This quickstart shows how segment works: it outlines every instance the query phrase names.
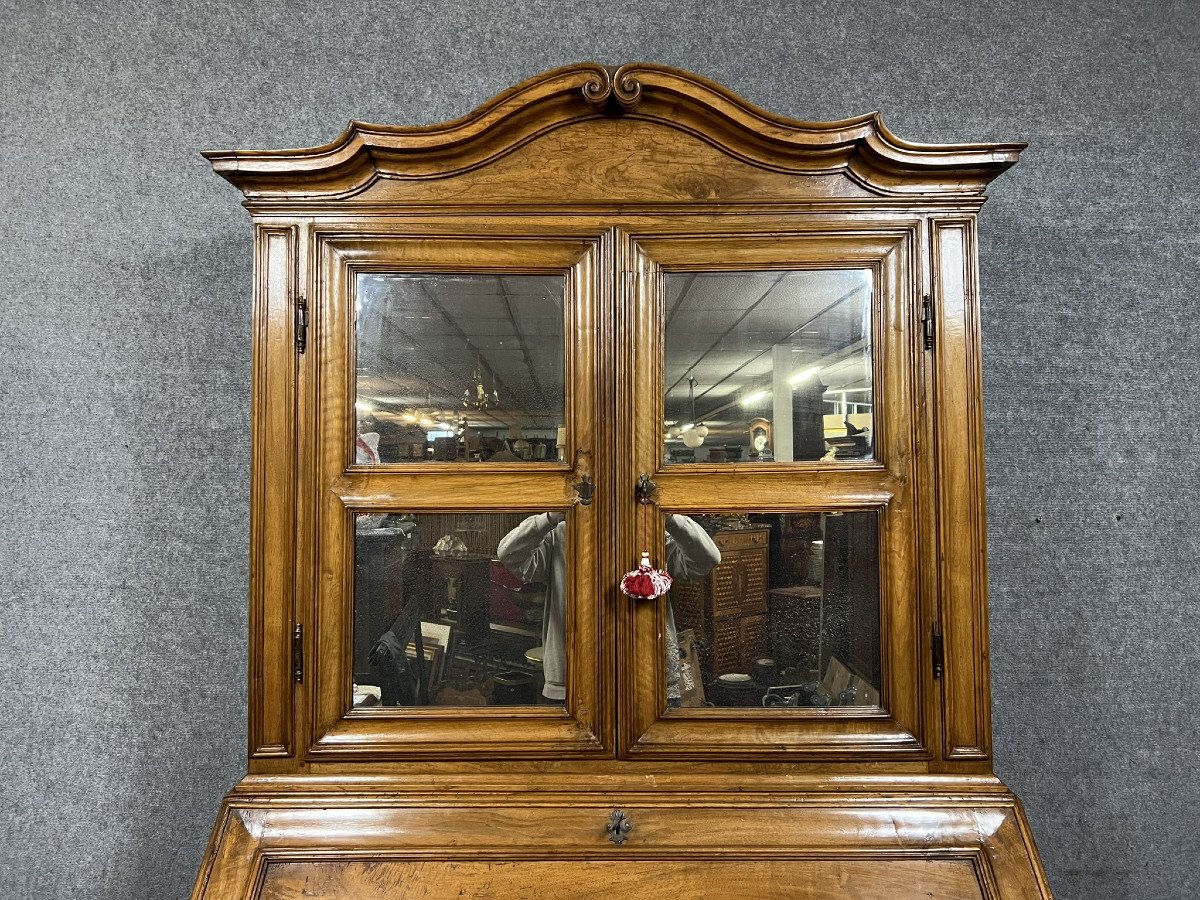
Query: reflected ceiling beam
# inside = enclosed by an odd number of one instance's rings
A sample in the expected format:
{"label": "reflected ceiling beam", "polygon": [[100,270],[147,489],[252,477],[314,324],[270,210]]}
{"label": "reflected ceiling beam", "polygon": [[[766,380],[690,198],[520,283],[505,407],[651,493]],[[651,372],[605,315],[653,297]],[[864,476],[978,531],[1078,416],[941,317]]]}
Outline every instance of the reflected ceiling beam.
{"label": "reflected ceiling beam", "polygon": [[708,355],[719,346],[726,337],[769,295],[788,273],[784,270],[766,289],[726,330],[723,334],[718,337],[709,348],[702,353],[689,367],[687,371],[676,382],[666,389],[665,393],[668,394],[682,383],[697,365]]}
{"label": "reflected ceiling beam", "polygon": [[[450,402],[454,404],[446,413],[460,419],[468,410],[461,408],[458,392],[438,382],[412,371],[399,359],[393,356],[393,344],[381,341],[377,349],[379,356],[387,363],[391,370],[400,373],[405,377],[417,380],[451,398]],[[392,304],[385,304],[382,315],[383,333],[404,333],[403,326],[393,331]],[[440,358],[431,358],[428,360],[443,369],[451,379],[457,379],[461,376],[454,371]],[[489,416],[493,421],[500,423],[499,427],[512,427],[510,423],[493,414]],[[382,377],[391,379],[388,375],[375,376]],[[474,411],[478,414],[482,415],[481,411]]]}
{"label": "reflected ceiling beam", "polygon": [[[688,293],[690,293],[699,273],[691,273],[686,276],[686,283],[679,293],[679,295],[672,307],[667,314],[664,331],[669,330],[670,326]],[[664,277],[664,287],[666,280]]]}
{"label": "reflected ceiling beam", "polygon": [[[812,365],[823,369],[837,364],[852,354],[867,348],[869,344],[868,339],[859,339],[840,348],[815,361]],[[741,398],[736,398],[712,409],[697,418],[698,420],[706,422],[712,419],[719,413],[741,404]],[[827,390],[849,390],[852,382],[836,387],[827,387]]]}
{"label": "reflected ceiling beam", "polygon": [[[423,292],[436,312],[442,317],[445,322],[462,341],[468,350],[482,367],[486,368],[492,379],[494,389],[516,402],[518,398],[496,373],[480,350],[472,342],[469,336],[449,314],[428,288],[425,282],[421,280],[420,285]],[[522,408],[516,411],[522,412],[528,418],[534,418],[527,409]]]}
{"label": "reflected ceiling beam", "polygon": [[543,407],[547,408],[551,405],[548,400],[545,392],[535,369],[532,358],[511,303],[505,283],[505,276],[497,275],[496,280],[506,313],[513,328],[514,333],[531,381],[541,401]]}
{"label": "reflected ceiling beam", "polygon": [[[863,289],[863,284],[853,288],[822,309],[792,331],[770,346],[748,359],[721,379],[708,387],[697,399],[701,399],[714,389],[765,355],[772,352],[774,347],[791,339],[818,319],[852,297]],[[699,363],[698,359],[689,369],[689,371]],[[834,353],[843,352],[839,350]]]}

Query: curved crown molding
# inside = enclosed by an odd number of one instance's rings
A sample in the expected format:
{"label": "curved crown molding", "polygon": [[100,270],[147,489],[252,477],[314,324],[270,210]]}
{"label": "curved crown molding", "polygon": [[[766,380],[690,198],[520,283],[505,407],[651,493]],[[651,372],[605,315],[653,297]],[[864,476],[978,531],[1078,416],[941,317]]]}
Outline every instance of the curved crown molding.
{"label": "curved crown molding", "polygon": [[981,195],[985,185],[1016,162],[1025,143],[924,145],[894,136],[877,112],[840,121],[822,123],[794,120],[765,111],[701,76],[656,64],[630,63],[615,69],[584,62],[543,73],[501,93],[464,117],[431,126],[393,126],[352,121],[341,135],[326,145],[306,149],[219,151],[204,152],[216,171],[252,198],[339,199],[357,194],[378,178],[417,179],[447,178],[482,166],[560,127],[602,118],[649,121],[690,134],[748,164],[772,171],[799,174],[828,174],[840,172],[872,192],[884,196],[935,195],[939,197]]}

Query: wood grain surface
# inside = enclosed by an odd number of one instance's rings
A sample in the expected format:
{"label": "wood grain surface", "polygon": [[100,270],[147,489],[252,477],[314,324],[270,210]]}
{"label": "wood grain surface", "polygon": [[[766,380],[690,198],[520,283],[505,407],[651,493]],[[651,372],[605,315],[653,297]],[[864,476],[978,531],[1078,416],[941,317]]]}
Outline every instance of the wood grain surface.
{"label": "wood grain surface", "polygon": [[[758,109],[704,78],[664,66],[579,64],[529,79],[457,121],[417,129],[356,123],[328,146],[300,150],[207,152],[215,170],[245,192],[256,240],[251,580],[250,775],[225,801],[193,897],[596,897],[626,893],[657,897],[1049,897],[1049,891],[1020,804],[991,773],[976,224],[985,186],[1017,160],[1022,144],[921,145],[895,137],[875,114],[833,123],[796,122]],[[651,517],[677,513],[872,511],[879,516],[880,705],[876,708],[667,710],[664,694],[666,602],[632,603],[615,586],[639,551],[634,483],[644,473],[658,484]],[[389,511],[566,512],[571,547],[567,700],[564,707],[351,709],[354,513]],[[869,461],[662,465],[665,273],[837,269],[869,271],[876,451]],[[566,452],[563,463],[359,463],[354,462],[355,285],[360,272],[561,274],[566,283]],[[608,841],[603,822],[620,807],[635,823],[621,847]],[[301,301],[310,309],[307,348],[298,353],[291,328]],[[304,678],[292,674],[291,634],[303,628]],[[586,473],[597,487],[592,505],[578,505],[574,484]],[[921,330],[926,297],[934,314],[932,347]],[[933,671],[934,634],[945,644],[944,669]]]}

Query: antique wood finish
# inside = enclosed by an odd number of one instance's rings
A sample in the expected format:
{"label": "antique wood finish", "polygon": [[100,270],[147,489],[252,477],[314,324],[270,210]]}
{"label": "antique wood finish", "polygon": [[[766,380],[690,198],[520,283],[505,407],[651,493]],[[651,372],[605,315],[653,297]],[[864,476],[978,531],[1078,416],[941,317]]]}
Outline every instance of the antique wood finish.
{"label": "antique wood finish", "polygon": [[[315,232],[321,282],[316,320],[319,333],[317,410],[320,475],[314,489],[324,500],[317,532],[319,565],[314,648],[313,731],[309,737],[308,758],[487,758],[605,752],[610,718],[600,695],[609,657],[595,556],[598,509],[577,505],[568,516],[572,551],[570,623],[574,680],[567,710],[549,706],[515,710],[503,708],[350,709],[354,514],[365,511],[568,511],[576,497],[572,484],[599,454],[595,438],[598,421],[595,380],[605,372],[596,355],[596,305],[603,300],[608,284],[597,265],[601,240],[568,240],[517,235],[489,237],[435,236],[329,234],[319,228]],[[374,272],[561,273],[567,280],[567,455],[576,465],[511,463],[475,464],[427,463],[361,466],[354,463],[354,284],[357,273]]]}
{"label": "antique wood finish", "polygon": [[982,429],[982,385],[974,243],[975,222],[971,216],[951,219],[933,218],[931,248],[938,332],[943,336],[941,366],[937,383],[937,461],[941,498],[942,548],[940,615],[945,624],[947,677],[943,680],[944,752],[947,759],[988,759],[991,753],[986,603],[976,601],[986,594],[986,538],[984,517],[980,513],[984,500]]}
{"label": "antique wood finish", "polygon": [[[208,152],[215,170],[242,190],[255,224],[255,376],[253,388],[249,775],[225,799],[193,897],[596,896],[624,888],[655,896],[1050,897],[1020,804],[991,771],[975,218],[987,184],[1016,161],[1023,144],[919,145],[892,136],[876,113],[830,124],[792,121],[762,111],[701,77],[662,66],[578,64],[534,77],[457,121],[422,128],[353,124],[329,145],[305,150]],[[630,601],[616,587],[638,550],[635,480],[645,472],[656,482],[651,519],[674,513],[875,511],[879,518],[879,707],[667,709],[664,692],[666,603]],[[565,706],[350,708],[356,512],[566,512],[569,530],[568,697]],[[662,464],[664,273],[836,269],[870,270],[876,451],[869,461]],[[360,272],[561,274],[566,281],[566,461],[535,463],[355,463],[355,275]],[[615,809],[634,823],[619,845],[604,830]],[[596,485],[593,503],[580,506],[574,485],[586,473]],[[932,349],[921,330],[925,297],[934,313]],[[296,347],[297,309],[308,312],[306,348]],[[293,672],[295,626],[302,627],[303,672]],[[942,672],[931,665],[935,632],[945,645]]]}
{"label": "antique wood finish", "polygon": [[[702,237],[631,237],[635,293],[630,304],[639,316],[634,332],[650,339],[631,343],[627,383],[634,385],[641,413],[635,420],[632,472],[653,472],[663,512],[795,512],[868,509],[880,512],[882,670],[885,674],[878,711],[839,708],[802,713],[795,710],[680,710],[664,715],[665,661],[658,637],[666,627],[666,603],[642,604],[633,611],[631,658],[637,659],[637,677],[631,680],[633,714],[622,719],[628,755],[680,758],[722,756],[735,751],[746,757],[835,756],[843,758],[862,753],[928,758],[917,692],[917,611],[914,446],[916,421],[909,344],[915,340],[913,276],[917,226],[911,222],[900,228],[863,227],[770,234],[709,234]],[[827,464],[808,462],[662,465],[662,375],[663,271],[806,269],[866,268],[872,272],[877,424],[877,461]]]}
{"label": "antique wood finish", "polygon": [[[748,672],[755,658],[767,655],[760,640],[757,650],[750,652],[743,637],[765,627],[769,570],[769,528],[719,532],[713,535],[713,541],[721,553],[721,563],[701,581],[673,584],[671,595],[678,627],[697,627],[697,637],[712,644],[712,663],[716,672]],[[695,626],[684,626],[685,613]]]}
{"label": "antique wood finish", "polygon": [[292,300],[296,290],[296,227],[263,226],[256,230],[252,414],[252,484],[250,538],[250,633],[249,750],[251,758],[290,757],[294,735],[294,702],[291,683],[291,646],[295,613],[290,598],[294,556],[295,454],[274,452],[275,448],[295,446],[294,406],[291,402],[295,369]]}

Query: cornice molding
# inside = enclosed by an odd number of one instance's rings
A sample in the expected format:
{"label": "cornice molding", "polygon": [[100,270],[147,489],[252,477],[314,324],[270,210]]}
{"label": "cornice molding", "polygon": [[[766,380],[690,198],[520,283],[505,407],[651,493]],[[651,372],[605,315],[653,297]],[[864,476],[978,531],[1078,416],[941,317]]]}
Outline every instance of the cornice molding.
{"label": "cornice molding", "polygon": [[377,179],[434,179],[451,177],[484,166],[557,129],[598,119],[651,122],[687,133],[752,166],[797,175],[842,173],[875,194],[886,196],[934,195],[938,197],[980,195],[989,182],[1016,162],[1024,143],[922,144],[894,136],[877,112],[840,121],[819,123],[794,120],[765,111],[702,76],[663,66],[635,62],[613,69],[594,63],[581,63],[546,72],[505,91],[461,118],[429,126],[383,125],[352,121],[339,137],[322,146],[302,149],[204,152],[216,171],[253,199],[345,199],[362,191]]}

